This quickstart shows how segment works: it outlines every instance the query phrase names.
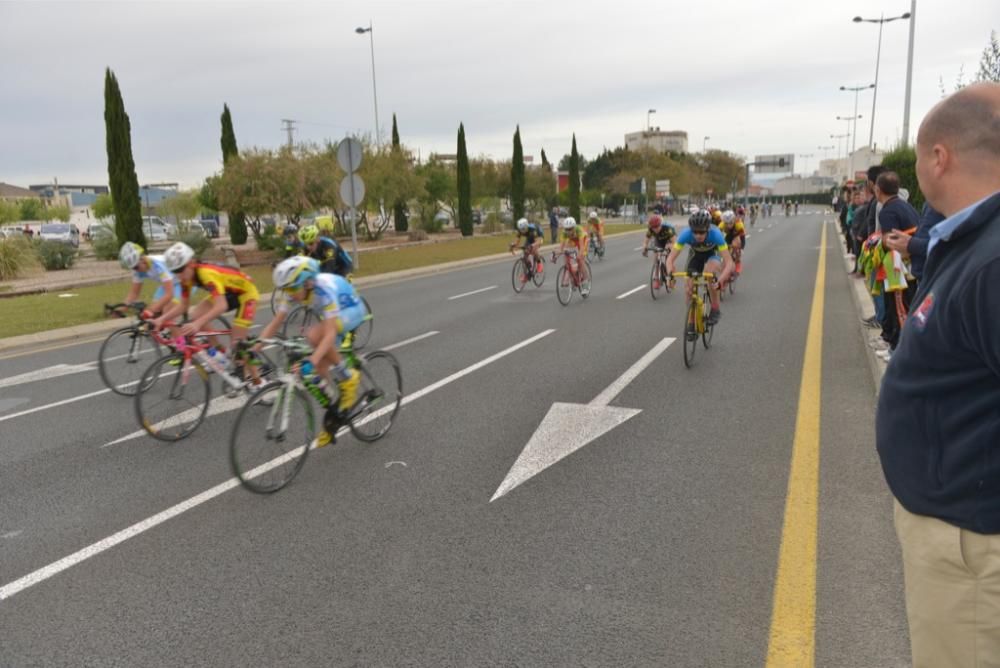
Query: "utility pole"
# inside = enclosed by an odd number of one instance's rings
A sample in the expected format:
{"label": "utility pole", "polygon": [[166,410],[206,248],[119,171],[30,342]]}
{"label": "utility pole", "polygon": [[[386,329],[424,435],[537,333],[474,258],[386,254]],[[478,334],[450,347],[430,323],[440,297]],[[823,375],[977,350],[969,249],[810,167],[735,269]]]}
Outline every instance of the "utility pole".
{"label": "utility pole", "polygon": [[293,133],[295,129],[294,124],[298,121],[291,119],[281,119],[283,126],[282,130],[287,132],[287,144],[290,150],[293,146]]}

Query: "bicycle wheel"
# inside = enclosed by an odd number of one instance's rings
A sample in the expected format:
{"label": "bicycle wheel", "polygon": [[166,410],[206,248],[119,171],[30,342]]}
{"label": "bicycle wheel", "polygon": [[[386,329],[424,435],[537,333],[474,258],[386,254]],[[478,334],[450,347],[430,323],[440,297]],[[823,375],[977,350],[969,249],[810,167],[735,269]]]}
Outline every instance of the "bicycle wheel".
{"label": "bicycle wheel", "polygon": [[276,288],[272,290],[270,298],[270,307],[272,314],[276,314],[276,305],[278,298],[279,290]]}
{"label": "bicycle wheel", "polygon": [[537,259],[538,265],[532,276],[532,281],[536,287],[541,287],[545,280],[544,266],[545,262],[543,257],[540,254]]}
{"label": "bicycle wheel", "polygon": [[361,381],[358,394],[361,399],[360,409],[356,408],[350,422],[350,430],[360,441],[373,442],[383,437],[389,431],[400,408],[403,395],[401,370],[398,361],[390,353],[383,351],[375,351],[364,357],[360,362]]}
{"label": "bicycle wheel", "polygon": [[156,360],[146,371],[141,381],[134,403],[137,419],[144,430],[159,441],[178,441],[193,433],[205,418],[209,404],[211,391],[209,374],[195,361],[186,370],[182,354],[170,353]]}
{"label": "bicycle wheel", "polygon": [[697,320],[698,307],[695,299],[692,296],[685,320],[683,337],[684,347],[684,362],[686,367],[689,368],[693,365],[698,347]]}
{"label": "bicycle wheel", "polygon": [[102,344],[98,357],[98,370],[103,381],[113,392],[125,396],[133,396],[138,390],[139,381],[147,368],[147,363],[161,356],[159,344],[151,337],[141,331],[138,327],[130,326],[112,332]]}
{"label": "bicycle wheel", "polygon": [[373,328],[374,316],[372,309],[366,298],[360,297],[365,306],[367,313],[362,322],[354,331],[354,340],[352,345],[355,350],[359,350],[365,347],[370,340]]}
{"label": "bicycle wheel", "polygon": [[[657,300],[657,294],[658,290],[656,286],[656,283],[659,277],[658,278],[659,267],[658,263],[654,263],[651,269],[649,284],[650,288],[650,292],[653,300]],[[662,280],[661,283],[662,286]]]}
{"label": "bicycle wheel", "polygon": [[567,306],[571,300],[573,288],[572,281],[567,268],[564,266],[559,269],[556,277],[557,283],[556,288],[557,298],[562,305]]}
{"label": "bicycle wheel", "polygon": [[284,487],[296,476],[303,466],[315,436],[315,423],[311,399],[303,390],[280,381],[271,381],[252,393],[237,415],[231,431],[229,447],[230,463],[234,474],[245,488],[259,494],[273,493]]}
{"label": "bicycle wheel", "polygon": [[709,324],[708,320],[711,309],[711,294],[709,288],[705,287],[703,316],[704,328],[702,334],[702,341],[705,348],[708,349],[711,344],[714,332],[714,325]]}
{"label": "bicycle wheel", "polygon": [[727,283],[729,294],[731,295],[735,294],[735,276],[731,276]]}
{"label": "bicycle wheel", "polygon": [[305,336],[305,332],[309,327],[317,322],[316,316],[311,309],[304,305],[298,305],[288,312],[282,327],[281,337],[285,339]]}
{"label": "bicycle wheel", "polygon": [[586,277],[581,280],[580,285],[580,292],[583,299],[586,299],[590,294],[592,286],[592,274],[591,265],[589,260],[585,260],[586,273]]}
{"label": "bicycle wheel", "polygon": [[515,261],[512,270],[512,286],[515,293],[519,293],[522,291],[527,279],[523,260],[519,259]]}

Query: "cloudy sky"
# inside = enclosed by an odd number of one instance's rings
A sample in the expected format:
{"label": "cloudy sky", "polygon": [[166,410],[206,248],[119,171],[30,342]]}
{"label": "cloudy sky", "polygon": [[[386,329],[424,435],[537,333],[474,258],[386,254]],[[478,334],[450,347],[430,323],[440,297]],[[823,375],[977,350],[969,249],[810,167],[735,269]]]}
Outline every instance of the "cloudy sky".
{"label": "cloudy sky", "polygon": [[[897,16],[910,10],[910,0],[843,0],[839,2],[678,0],[503,0],[293,1],[0,2],[0,181],[25,186],[58,178],[61,183],[107,183],[103,106],[104,69],[116,72],[131,121],[133,150],[139,182],[176,182],[190,188],[221,168],[219,115],[228,102],[240,147],[274,147],[286,141],[280,119],[296,119],[296,140],[318,141],[374,130],[371,59],[368,35],[357,35],[354,28],[373,22],[379,120],[386,138],[396,112],[403,142],[416,151],[454,153],[457,124],[464,121],[470,153],[509,157],[514,126],[520,124],[526,154],[538,156],[541,148],[553,159],[569,152],[573,132],[585,157],[622,144],[624,133],[642,129],[652,108],[651,125],[688,131],[691,151],[700,151],[706,135],[709,146],[745,155],[795,153],[810,171],[848,125],[834,117],[853,115],[854,95],[837,89],[874,81],[878,25],[851,23],[851,17]],[[940,95],[941,77],[950,92],[963,66],[966,81],[974,77],[991,29],[1000,29],[1000,7],[995,0],[918,0],[910,135]],[[894,144],[902,131],[908,21],[885,24],[874,133],[877,145]],[[868,141],[872,96],[868,90],[859,99],[858,146]]]}

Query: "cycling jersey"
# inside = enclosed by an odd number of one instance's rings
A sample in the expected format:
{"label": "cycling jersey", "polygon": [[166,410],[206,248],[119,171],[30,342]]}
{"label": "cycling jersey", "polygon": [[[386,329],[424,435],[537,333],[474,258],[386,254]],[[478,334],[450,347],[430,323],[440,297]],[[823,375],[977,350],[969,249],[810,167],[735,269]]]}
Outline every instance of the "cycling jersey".
{"label": "cycling jersey", "polygon": [[694,253],[705,255],[717,255],[718,252],[728,250],[727,242],[723,234],[718,228],[713,226],[709,228],[706,238],[700,242],[696,240],[690,228],[683,230],[677,238],[673,247],[678,251],[682,250],[685,246],[689,246]]}
{"label": "cycling jersey", "polygon": [[332,273],[345,276],[353,270],[353,262],[350,257],[340,244],[329,237],[321,236],[315,249],[308,255],[320,262],[321,272]]}
{"label": "cycling jersey", "polygon": [[145,271],[132,270],[132,284],[139,284],[146,280],[156,281],[160,284],[153,297],[153,302],[157,301],[165,295],[165,286],[168,281],[173,281],[173,299],[176,301],[181,298],[181,289],[180,282],[175,279],[173,275],[166,267],[163,255],[146,255],[145,258],[150,267]]}
{"label": "cycling jersey", "polygon": [[[319,273],[314,280],[314,286],[304,303],[321,321],[339,317],[338,336],[344,333],[352,331],[361,324],[367,312],[365,305],[355,288],[346,278],[336,274]],[[275,307],[275,312],[283,314],[289,312],[291,299],[283,292],[279,292]]]}
{"label": "cycling jersey", "polygon": [[259,300],[259,292],[250,276],[232,267],[203,263],[193,263],[194,277],[191,283],[181,283],[182,298],[190,299],[190,294],[196,286],[208,291],[211,297],[225,296],[229,310],[237,310],[233,324],[247,328],[253,321],[257,301]]}
{"label": "cycling jersey", "polygon": [[305,246],[301,241],[295,239],[290,241],[286,239],[284,251],[284,257],[287,258],[302,254],[307,254]]}
{"label": "cycling jersey", "polygon": [[719,228],[725,235],[726,244],[731,244],[736,237],[745,237],[746,232],[744,222],[738,219],[731,226],[724,224]]}
{"label": "cycling jersey", "polygon": [[674,227],[666,223],[662,223],[658,231],[654,231],[648,228],[646,234],[647,239],[654,239],[655,244],[657,249],[664,250],[676,236],[676,231]]}
{"label": "cycling jersey", "polygon": [[585,252],[586,250],[587,234],[583,227],[578,224],[568,232],[563,231],[561,239],[563,243],[568,243],[574,245],[577,249]]}
{"label": "cycling jersey", "polygon": [[544,235],[540,227],[534,223],[530,223],[524,233],[517,229],[515,243],[523,237],[525,238],[525,245],[531,245],[539,240],[544,240]]}

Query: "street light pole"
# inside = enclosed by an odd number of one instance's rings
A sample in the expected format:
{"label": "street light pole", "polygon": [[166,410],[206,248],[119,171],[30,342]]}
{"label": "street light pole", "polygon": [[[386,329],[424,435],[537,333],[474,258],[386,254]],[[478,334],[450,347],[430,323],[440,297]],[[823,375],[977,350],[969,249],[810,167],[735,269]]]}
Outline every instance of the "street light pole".
{"label": "street light pole", "polygon": [[650,118],[650,114],[655,113],[656,113],[656,109],[649,109],[647,112],[647,132],[651,131]]}
{"label": "street light pole", "polygon": [[707,142],[710,138],[709,136],[705,136],[703,140],[703,154],[706,152],[707,148],[706,149],[707,143]]}
{"label": "street light pole", "polygon": [[879,24],[879,32],[877,52],[872,114],[871,119],[871,126],[868,146],[873,147],[874,124],[877,93],[877,87],[880,62],[880,56],[882,36],[883,24],[897,20],[910,18],[911,13],[905,13],[899,16],[887,18],[882,14],[879,19],[867,19],[857,16],[852,19],[854,23],[866,22]]}
{"label": "street light pole", "polygon": [[372,68],[373,91],[374,113],[375,121],[376,145],[380,147],[380,130],[378,118],[377,92],[376,81],[376,74],[374,57],[373,34],[372,21],[367,28],[360,27],[356,28],[356,34],[363,34],[368,33],[370,37],[370,45]]}
{"label": "street light pole", "polygon": [[[852,144],[856,143],[856,126],[858,118],[859,119],[863,117],[859,114],[852,117],[845,117],[837,116],[837,119],[847,121],[850,125],[853,121],[853,132],[851,132],[849,127],[849,133],[852,138]],[[848,179],[853,172],[853,155],[854,153],[853,148],[848,155]],[[847,149],[845,140],[845,151]]]}
{"label": "street light pole", "polygon": [[909,142],[909,123],[912,81],[913,59],[915,28],[916,0],[911,0],[911,4],[908,47],[907,67],[904,108],[903,133],[902,141],[904,146],[907,146]]}
{"label": "street light pole", "polygon": [[832,139],[838,139],[838,163],[841,158],[841,154],[843,153],[842,145],[845,142],[841,141],[850,136],[850,133],[843,134],[836,134],[838,135],[831,134],[830,137]]}

